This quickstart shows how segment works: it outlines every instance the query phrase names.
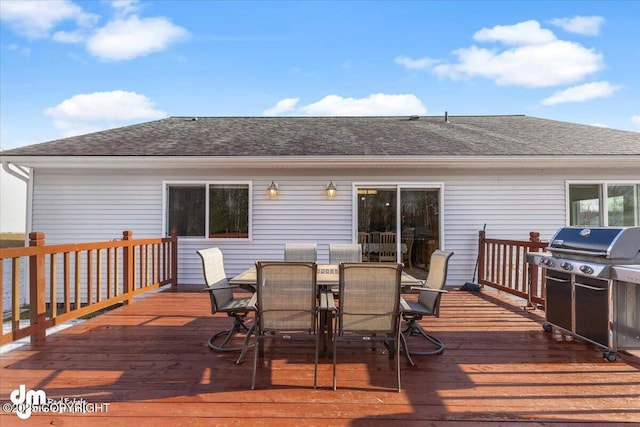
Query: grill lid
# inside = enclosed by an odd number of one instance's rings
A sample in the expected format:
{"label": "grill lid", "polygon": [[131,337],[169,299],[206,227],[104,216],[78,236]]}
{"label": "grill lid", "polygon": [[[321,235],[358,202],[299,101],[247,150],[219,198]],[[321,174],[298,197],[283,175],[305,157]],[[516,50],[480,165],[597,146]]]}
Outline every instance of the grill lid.
{"label": "grill lid", "polygon": [[586,256],[604,258],[611,261],[630,262],[640,260],[640,227],[596,227],[592,228],[578,227],[564,227],[557,231],[547,248],[552,254]]}

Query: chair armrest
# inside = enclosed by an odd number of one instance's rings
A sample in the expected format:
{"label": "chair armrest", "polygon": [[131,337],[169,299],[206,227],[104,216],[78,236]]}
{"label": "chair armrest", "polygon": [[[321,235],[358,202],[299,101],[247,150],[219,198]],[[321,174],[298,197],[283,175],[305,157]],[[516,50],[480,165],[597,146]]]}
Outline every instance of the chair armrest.
{"label": "chair armrest", "polygon": [[253,293],[247,305],[247,309],[255,311],[256,310],[257,300],[257,293]]}
{"label": "chair armrest", "polygon": [[215,286],[207,287],[206,287],[200,290],[202,292],[217,290],[228,289],[236,289],[239,287],[237,286],[227,285],[225,286],[221,286],[213,287]]}
{"label": "chair armrest", "polygon": [[448,293],[449,291],[442,289],[434,289],[426,287],[411,287],[412,290],[424,291],[440,293]]}
{"label": "chair armrest", "polygon": [[319,295],[319,309],[323,311],[336,311],[337,309],[335,305],[334,295],[331,290],[322,290]]}

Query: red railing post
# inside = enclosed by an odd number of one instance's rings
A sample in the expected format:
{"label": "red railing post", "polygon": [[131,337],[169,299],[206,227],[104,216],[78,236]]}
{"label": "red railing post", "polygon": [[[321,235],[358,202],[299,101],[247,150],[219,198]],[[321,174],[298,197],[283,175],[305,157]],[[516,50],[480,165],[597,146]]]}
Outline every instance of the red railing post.
{"label": "red railing post", "polygon": [[[46,338],[46,324],[45,326],[46,312],[45,279],[45,255],[39,253],[29,257],[29,279],[30,295],[29,312],[30,324],[37,330],[31,336],[31,343],[42,341]],[[45,242],[45,234],[41,232],[33,232],[29,234],[29,247],[36,247],[44,246]]]}
{"label": "red railing post", "polygon": [[[130,295],[134,287],[134,270],[135,272],[134,254],[135,250],[132,246],[126,245],[123,248],[123,294]],[[123,232],[123,241],[128,241],[133,240],[133,231],[128,230]],[[133,297],[131,296],[123,303],[127,304],[132,301]]]}
{"label": "red railing post", "polygon": [[[529,268],[530,274],[529,299],[530,304],[533,296],[534,297],[538,295],[539,269],[537,266],[533,266],[526,263],[527,267]],[[535,243],[540,243],[540,233],[533,231],[529,233],[529,238],[530,242]],[[536,245],[535,249],[531,248],[529,249],[538,253],[539,249]]]}
{"label": "red railing post", "polygon": [[483,288],[485,284],[481,282],[485,279],[485,264],[486,266],[485,257],[486,253],[485,252],[485,243],[486,235],[485,230],[480,230],[478,237],[478,282]]}
{"label": "red railing post", "polygon": [[178,283],[178,246],[177,231],[172,229],[171,236],[171,284],[172,288],[177,287]]}

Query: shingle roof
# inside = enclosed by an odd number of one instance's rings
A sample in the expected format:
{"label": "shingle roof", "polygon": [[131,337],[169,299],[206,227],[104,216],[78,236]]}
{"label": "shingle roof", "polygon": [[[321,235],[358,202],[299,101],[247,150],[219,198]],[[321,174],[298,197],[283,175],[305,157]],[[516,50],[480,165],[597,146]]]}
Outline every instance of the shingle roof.
{"label": "shingle roof", "polygon": [[383,155],[406,156],[508,156],[531,155],[640,155],[640,133],[610,129],[518,115],[506,116],[449,116],[447,123],[443,117],[201,117],[175,117],[22,147],[2,152],[3,156],[267,156],[368,156]]}

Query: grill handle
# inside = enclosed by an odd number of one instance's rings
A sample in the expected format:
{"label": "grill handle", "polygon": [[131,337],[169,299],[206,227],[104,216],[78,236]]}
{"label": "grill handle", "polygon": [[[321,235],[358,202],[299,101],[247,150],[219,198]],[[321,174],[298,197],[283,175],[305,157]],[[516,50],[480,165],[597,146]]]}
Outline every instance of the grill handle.
{"label": "grill handle", "polygon": [[569,254],[574,254],[592,256],[603,256],[607,257],[608,255],[608,251],[589,251],[570,249],[558,248],[550,247],[548,251]]}
{"label": "grill handle", "polygon": [[608,289],[606,288],[595,287],[579,283],[575,283],[575,286],[595,291],[605,291]]}

